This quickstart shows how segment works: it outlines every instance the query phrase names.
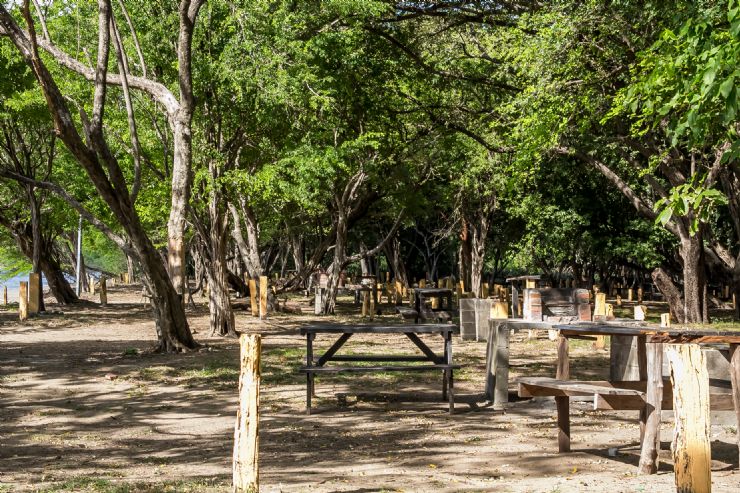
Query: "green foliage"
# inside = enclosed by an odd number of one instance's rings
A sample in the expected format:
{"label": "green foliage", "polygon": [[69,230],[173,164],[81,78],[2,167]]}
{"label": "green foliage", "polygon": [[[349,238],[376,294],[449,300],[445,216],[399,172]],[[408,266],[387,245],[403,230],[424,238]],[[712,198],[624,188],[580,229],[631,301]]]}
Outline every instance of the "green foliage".
{"label": "green foliage", "polygon": [[722,205],[727,205],[728,199],[720,190],[703,188],[702,184],[706,180],[696,174],[690,181],[671,189],[670,196],[662,198],[655,203],[655,210],[659,213],[655,222],[664,226],[668,223],[673,215],[691,217],[690,231],[693,236],[698,231],[700,223],[706,223],[717,206]]}

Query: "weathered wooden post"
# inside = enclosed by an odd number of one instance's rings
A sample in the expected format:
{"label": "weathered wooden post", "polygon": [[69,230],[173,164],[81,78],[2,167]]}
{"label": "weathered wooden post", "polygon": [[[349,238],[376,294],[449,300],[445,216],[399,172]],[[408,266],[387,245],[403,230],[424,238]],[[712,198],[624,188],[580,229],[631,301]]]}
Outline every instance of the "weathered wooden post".
{"label": "weathered wooden post", "polygon": [[[558,442],[559,453],[570,452],[570,431],[569,408],[569,396],[555,396],[557,412]],[[570,380],[569,347],[568,338],[562,335],[558,336],[557,356],[556,379],[561,380]]]}
{"label": "weathered wooden post", "polygon": [[90,275],[88,277],[89,291],[90,296],[95,294],[95,280],[94,276]]}
{"label": "weathered wooden post", "polygon": [[641,305],[635,305],[634,308],[634,319],[638,321],[643,321],[646,319],[647,313],[647,309],[645,306]]}
{"label": "weathered wooden post", "polygon": [[420,279],[418,283],[419,288],[423,289],[424,288],[426,287],[426,279]]}
{"label": "weathered wooden post", "polygon": [[259,316],[259,308],[257,299],[258,295],[257,290],[257,284],[255,279],[249,279],[248,282],[250,301],[251,315],[255,317]]}
{"label": "weathered wooden post", "polygon": [[401,282],[401,281],[396,280],[395,283],[395,304],[398,305],[402,305],[403,303],[403,286]]}
{"label": "weathered wooden post", "polygon": [[28,289],[27,282],[21,281],[19,284],[19,317],[20,321],[25,321],[28,317],[27,287]]}
{"label": "weathered wooden post", "polygon": [[649,342],[646,345],[646,373],[648,377],[645,409],[643,414],[645,418],[643,444],[638,468],[639,474],[654,474],[658,471],[659,461],[658,457],[660,448],[660,425],[662,410],[663,384],[662,374],[663,352],[663,343]]}
{"label": "weathered wooden post", "polygon": [[370,305],[370,291],[364,291],[363,289],[362,294],[362,309],[361,313],[362,317],[365,317],[369,315]]}
{"label": "weathered wooden post", "polygon": [[673,393],[675,424],[672,448],[677,492],[706,493],[711,492],[711,459],[709,435],[710,430],[709,381],[705,358],[699,344],[668,344],[666,348],[666,355],[670,364]]}
{"label": "weathered wooden post", "polygon": [[106,278],[101,276],[100,283],[100,303],[101,307],[103,307],[107,306],[107,293]]}
{"label": "weathered wooden post", "polygon": [[3,288],[3,303],[6,307],[8,305],[8,301],[7,286],[4,285]]}
{"label": "weathered wooden post", "polygon": [[260,276],[259,281],[260,282],[259,289],[259,315],[261,319],[267,318],[268,304],[267,306],[268,288],[268,280],[267,276]]}
{"label": "weathered wooden post", "polygon": [[40,273],[29,273],[28,298],[28,313],[31,315],[39,313],[41,292],[40,289]]}
{"label": "weathered wooden post", "polygon": [[622,297],[619,295],[617,295],[616,298],[616,305],[619,307],[623,306],[622,305]]}
{"label": "weathered wooden post", "polygon": [[606,318],[606,293],[597,293],[595,296],[595,301],[593,317],[593,321],[604,321]]}
{"label": "weathered wooden post", "polygon": [[660,324],[661,328],[667,328],[671,326],[671,320],[670,313],[662,313],[661,316],[661,322]]}
{"label": "weathered wooden post", "polygon": [[740,344],[729,344],[729,354],[730,368],[732,392],[734,409],[736,416],[736,432],[738,452],[740,453]]}
{"label": "weathered wooden post", "polygon": [[643,301],[643,289],[640,285],[640,287],[638,287],[637,293],[638,303],[642,303]]}
{"label": "weathered wooden post", "polygon": [[241,368],[239,382],[239,407],[237,412],[234,436],[233,463],[233,492],[238,493],[255,493],[259,491],[259,466],[258,462],[259,448],[259,414],[260,368],[261,336],[242,334],[240,338],[240,360]]}
{"label": "weathered wooden post", "polygon": [[489,296],[489,287],[488,283],[482,283],[481,290],[481,297],[484,298],[488,298]]}

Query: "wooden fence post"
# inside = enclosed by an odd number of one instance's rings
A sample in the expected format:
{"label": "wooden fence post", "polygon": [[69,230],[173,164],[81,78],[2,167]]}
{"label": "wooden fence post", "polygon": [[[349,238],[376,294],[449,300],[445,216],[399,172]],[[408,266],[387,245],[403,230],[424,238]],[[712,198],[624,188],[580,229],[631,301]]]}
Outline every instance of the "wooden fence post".
{"label": "wooden fence post", "polygon": [[259,316],[259,309],[257,299],[257,282],[253,279],[249,279],[248,282],[249,291],[250,299],[251,315],[255,317]]}
{"label": "wooden fence post", "polygon": [[41,292],[40,289],[40,282],[41,282],[39,273],[29,273],[28,296],[28,313],[32,315],[39,313]]}
{"label": "wooden fence post", "polygon": [[7,286],[3,286],[3,303],[6,307],[8,303],[8,301]]}
{"label": "wooden fence post", "polygon": [[101,276],[100,283],[100,303],[101,307],[103,307],[107,306],[107,293],[106,278]]}
{"label": "wooden fence post", "polygon": [[20,321],[25,321],[28,317],[27,289],[27,282],[21,281],[19,284],[19,317]]}
{"label": "wooden fence post", "polygon": [[709,383],[706,361],[700,346],[696,344],[671,344],[666,347],[666,355],[670,363],[673,394],[675,425],[672,446],[676,486],[677,492],[706,493],[711,492],[711,459],[709,435],[710,430]]}
{"label": "wooden fence post", "polygon": [[240,338],[240,354],[239,407],[237,412],[234,436],[233,463],[233,491],[237,493],[255,493],[259,491],[259,466],[258,462],[259,448],[259,402],[261,337],[257,335],[242,334]]}
{"label": "wooden fence post", "polygon": [[268,280],[267,276],[260,276],[259,281],[260,281],[259,292],[259,315],[261,319],[267,318],[267,313],[268,307],[267,303],[268,291]]}

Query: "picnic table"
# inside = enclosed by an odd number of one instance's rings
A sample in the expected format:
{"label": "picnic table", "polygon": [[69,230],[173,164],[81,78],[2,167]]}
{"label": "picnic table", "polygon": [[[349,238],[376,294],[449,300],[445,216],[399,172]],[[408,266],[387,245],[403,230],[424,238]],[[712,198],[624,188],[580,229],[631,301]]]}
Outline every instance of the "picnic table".
{"label": "picnic table", "polygon": [[[431,371],[441,371],[443,376],[442,385],[442,400],[448,400],[450,413],[454,412],[453,370],[461,367],[453,364],[452,347],[452,335],[459,330],[456,326],[449,324],[372,325],[366,324],[313,324],[302,327],[299,332],[306,337],[306,365],[299,369],[307,375],[306,413],[311,414],[311,400],[315,392],[315,375],[344,372]],[[357,334],[377,335],[388,334],[405,335],[422,354],[418,355],[367,354],[337,355],[338,352],[350,338]],[[323,354],[315,356],[313,345],[316,335],[339,336]],[[436,354],[419,336],[425,334],[439,334],[443,342],[443,354]],[[368,365],[357,364],[368,362],[392,363],[405,362],[416,362],[420,364],[399,365],[395,364]],[[352,363],[339,366],[326,364],[332,362],[343,362]]]}
{"label": "picnic table", "polygon": [[[420,319],[425,320],[451,320],[453,311],[452,300],[452,290],[444,288],[415,288],[414,293],[415,323],[418,324]],[[440,302],[436,308],[431,308],[431,305],[427,306],[427,302],[433,298],[437,298]]]}
{"label": "picnic table", "polygon": [[[729,354],[731,378],[730,394],[710,395],[711,409],[734,410],[739,422],[740,419],[740,332],[641,327],[604,324],[553,325],[558,331],[558,357],[555,378],[523,378],[519,380],[519,396],[554,396],[556,401],[559,452],[569,452],[570,446],[569,397],[574,396],[593,396],[595,409],[639,410],[641,426],[641,453],[639,469],[641,473],[652,474],[657,473],[661,411],[672,407],[672,399],[668,395],[681,389],[672,389],[670,380],[664,380],[662,374],[663,344],[729,344]],[[633,336],[637,338],[640,357],[640,381],[619,382],[611,381],[570,381],[570,370],[568,344],[569,339],[591,339],[595,336]],[[699,427],[709,427],[709,414],[696,418],[705,421],[698,423]],[[738,429],[738,443],[740,447],[740,429]]]}

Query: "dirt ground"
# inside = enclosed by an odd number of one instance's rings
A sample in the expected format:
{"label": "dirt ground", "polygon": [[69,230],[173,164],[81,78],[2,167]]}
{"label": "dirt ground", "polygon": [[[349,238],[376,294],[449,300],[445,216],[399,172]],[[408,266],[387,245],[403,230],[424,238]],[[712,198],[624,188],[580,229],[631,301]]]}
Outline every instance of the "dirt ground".
{"label": "dirt ground", "polygon": [[[554,403],[550,397],[512,402],[505,412],[494,411],[482,397],[485,360],[485,343],[454,340],[454,359],[465,368],[456,374],[457,412],[451,417],[441,399],[441,376],[415,373],[333,375],[318,379],[314,415],[305,416],[305,377],[297,371],[305,356],[305,341],[298,333],[298,326],[315,318],[311,315],[275,315],[264,323],[249,316],[243,299],[236,302],[239,330],[263,334],[260,458],[261,492],[430,492],[495,491],[510,492],[661,492],[674,490],[670,449],[672,425],[669,413],[664,413],[660,474],[647,477],[635,475],[639,452],[637,412],[593,412],[588,402],[571,403],[573,453],[557,455]],[[139,287],[109,287],[109,304],[105,309],[91,303],[62,309],[47,300],[51,313],[19,324],[14,311],[0,309],[0,491],[177,492],[230,492],[231,452],[237,395],[238,341],[209,337],[206,301],[197,297],[198,307],[188,313],[202,350],[184,355],[152,354],[155,333],[149,310],[141,303]],[[740,490],[734,418],[723,413],[711,426],[714,492]],[[556,346],[544,336],[528,341],[523,333],[512,336],[512,398],[517,376],[553,376]],[[593,350],[587,340],[571,344],[572,378],[608,377],[608,353]],[[345,346],[349,351],[412,352],[407,340],[391,336],[354,338]],[[341,319],[353,318],[351,303],[345,299]],[[319,336],[316,346],[325,348],[333,341]],[[441,339],[428,338],[431,347],[441,349]],[[385,321],[401,322],[389,314]]]}

